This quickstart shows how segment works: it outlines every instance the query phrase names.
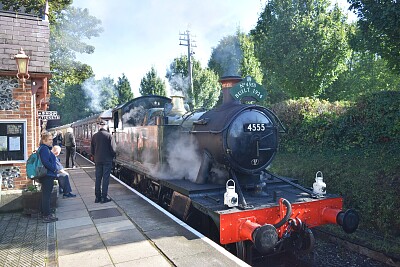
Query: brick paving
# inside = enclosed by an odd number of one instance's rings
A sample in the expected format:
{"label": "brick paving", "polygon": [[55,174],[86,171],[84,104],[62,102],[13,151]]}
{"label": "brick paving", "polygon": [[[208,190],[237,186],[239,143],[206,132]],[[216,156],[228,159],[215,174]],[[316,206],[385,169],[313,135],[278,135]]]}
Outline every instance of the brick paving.
{"label": "brick paving", "polygon": [[6,213],[0,214],[0,266],[5,266],[9,267],[18,266],[56,266],[55,261],[55,223],[43,224],[40,218],[27,216],[20,213]]}

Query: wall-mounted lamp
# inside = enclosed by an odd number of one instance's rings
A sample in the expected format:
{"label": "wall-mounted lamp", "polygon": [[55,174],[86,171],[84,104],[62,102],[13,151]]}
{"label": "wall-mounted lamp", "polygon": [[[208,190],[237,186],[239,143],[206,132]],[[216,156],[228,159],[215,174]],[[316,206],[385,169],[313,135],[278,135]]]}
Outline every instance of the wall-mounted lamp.
{"label": "wall-mounted lamp", "polygon": [[29,60],[29,56],[26,55],[22,48],[21,48],[17,55],[14,57],[16,61],[18,69],[17,78],[20,79],[23,84],[23,88],[27,79],[29,78],[28,67]]}

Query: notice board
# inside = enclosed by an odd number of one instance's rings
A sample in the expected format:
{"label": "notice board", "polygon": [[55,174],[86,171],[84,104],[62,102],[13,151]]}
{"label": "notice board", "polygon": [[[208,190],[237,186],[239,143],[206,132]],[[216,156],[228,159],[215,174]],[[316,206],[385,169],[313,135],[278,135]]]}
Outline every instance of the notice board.
{"label": "notice board", "polygon": [[26,126],[26,122],[16,121],[0,121],[0,161],[14,161],[25,160],[25,150]]}

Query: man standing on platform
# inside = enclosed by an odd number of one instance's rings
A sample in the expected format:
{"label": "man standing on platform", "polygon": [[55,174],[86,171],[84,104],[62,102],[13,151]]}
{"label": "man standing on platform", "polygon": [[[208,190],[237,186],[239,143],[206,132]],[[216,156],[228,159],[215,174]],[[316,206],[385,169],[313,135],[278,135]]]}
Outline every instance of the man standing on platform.
{"label": "man standing on platform", "polygon": [[95,185],[95,203],[106,203],[111,201],[111,199],[107,197],[108,192],[109,180],[111,172],[113,158],[115,157],[116,153],[116,146],[111,134],[107,130],[105,121],[101,120],[98,124],[99,124],[99,131],[92,136],[91,143],[91,154],[93,155],[95,164],[95,174],[96,178]]}
{"label": "man standing on platform", "polygon": [[69,168],[69,160],[71,159],[72,164],[72,168],[76,168],[75,164],[76,144],[75,137],[73,133],[73,129],[70,127],[69,127],[66,132],[63,141],[64,139],[64,143],[66,150],[66,163],[65,167],[68,168]]}

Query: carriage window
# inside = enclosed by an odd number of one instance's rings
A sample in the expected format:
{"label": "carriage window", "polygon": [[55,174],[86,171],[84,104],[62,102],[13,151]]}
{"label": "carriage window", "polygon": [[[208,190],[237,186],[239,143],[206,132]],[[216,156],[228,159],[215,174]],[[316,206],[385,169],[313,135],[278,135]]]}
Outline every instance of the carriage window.
{"label": "carriage window", "polygon": [[93,124],[92,125],[92,137],[93,135],[93,134],[97,132],[97,124],[95,123]]}

